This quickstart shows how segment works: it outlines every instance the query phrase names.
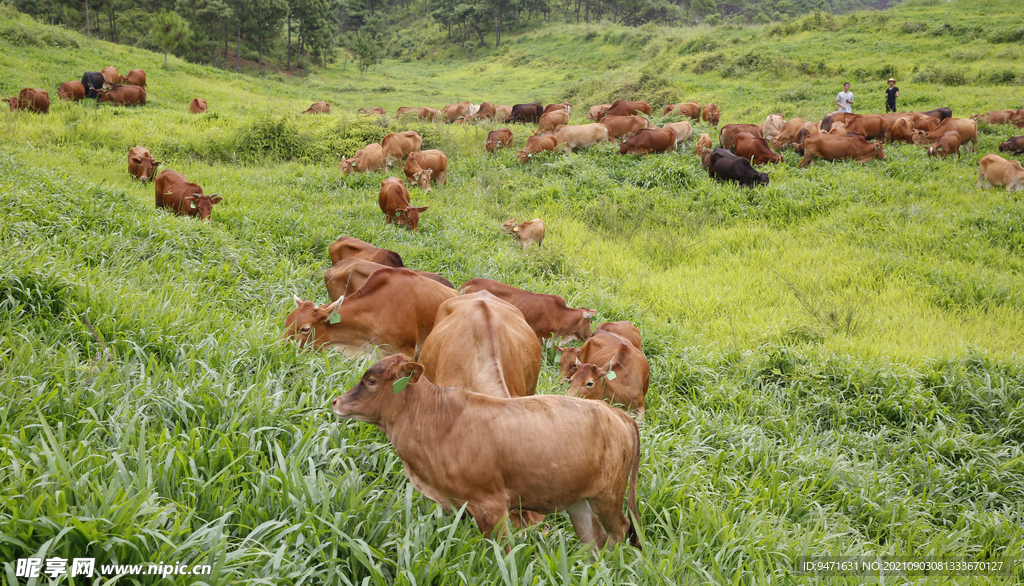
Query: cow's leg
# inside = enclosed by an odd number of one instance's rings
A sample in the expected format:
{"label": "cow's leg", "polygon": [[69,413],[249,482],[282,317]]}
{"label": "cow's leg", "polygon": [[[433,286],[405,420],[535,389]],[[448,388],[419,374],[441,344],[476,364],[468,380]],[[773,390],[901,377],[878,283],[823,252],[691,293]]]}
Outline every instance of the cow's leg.
{"label": "cow's leg", "polygon": [[607,534],[608,544],[611,545],[622,542],[630,526],[630,520],[622,514],[622,495],[617,501],[605,499],[591,499],[591,507],[603,526]]}
{"label": "cow's leg", "polygon": [[590,543],[595,549],[600,549],[604,547],[608,537],[601,525],[599,517],[594,513],[587,499],[582,499],[566,509],[569,515],[575,532],[580,540],[586,543]]}
{"label": "cow's leg", "polygon": [[803,168],[808,165],[813,164],[815,157],[814,157],[806,153],[798,167],[799,168]]}
{"label": "cow's leg", "polygon": [[984,169],[979,168],[978,176],[977,189],[987,188],[987,185],[982,186],[986,183],[986,181]]}
{"label": "cow's leg", "polygon": [[508,526],[509,522],[509,510],[510,504],[507,499],[491,498],[493,499],[468,504],[467,509],[475,520],[482,534],[497,541],[505,541],[505,548],[507,554],[511,551],[511,537]]}

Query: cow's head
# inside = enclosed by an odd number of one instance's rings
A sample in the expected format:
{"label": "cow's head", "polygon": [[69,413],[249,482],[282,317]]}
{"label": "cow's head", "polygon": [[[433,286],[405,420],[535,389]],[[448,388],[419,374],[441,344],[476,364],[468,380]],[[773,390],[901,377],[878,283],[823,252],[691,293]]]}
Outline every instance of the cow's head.
{"label": "cow's head", "polygon": [[212,213],[213,206],[223,201],[223,198],[215,194],[211,195],[205,195],[200,192],[189,195],[184,197],[183,204],[189,215],[198,215],[202,221],[209,221]]}
{"label": "cow's head", "polygon": [[519,226],[515,218],[509,220],[504,222],[501,227],[501,232],[510,234],[518,232]]}
{"label": "cow's head", "polygon": [[413,180],[424,192],[429,193],[432,191],[431,184],[430,184],[433,172],[433,170],[429,168],[425,169],[422,169],[412,175]]}
{"label": "cow's head", "polygon": [[485,143],[485,148],[489,153],[493,154],[500,146],[500,141],[494,140],[486,140]]}
{"label": "cow's head", "polygon": [[583,341],[590,337],[591,333],[591,325],[590,320],[596,313],[596,311],[588,308],[578,308],[573,310],[577,314],[575,323],[565,330],[565,332],[561,335],[561,339],[568,341],[574,340]]}
{"label": "cow's head", "polygon": [[138,166],[138,178],[144,182],[153,179],[157,172],[157,167],[162,164],[160,161],[156,161],[149,157],[132,157],[130,161]]}
{"label": "cow's head", "polygon": [[8,103],[11,111],[13,112],[19,109],[20,105],[19,98],[17,97],[13,97],[9,98],[5,98],[1,100]]}
{"label": "cow's head", "polygon": [[594,364],[580,363],[577,357],[574,364],[576,371],[570,379],[570,386],[566,396],[600,400],[604,397],[607,381],[616,378],[615,374],[609,376],[613,371],[614,359],[602,368]]}
{"label": "cow's head", "polygon": [[1000,143],[998,149],[1001,152],[1005,152],[1010,150],[1011,149],[1011,145],[1010,141],[1005,141],[1007,142]]}
{"label": "cow's head", "polygon": [[409,207],[399,210],[399,225],[407,225],[414,233],[418,233],[418,224],[421,213],[429,209],[429,206],[425,206],[421,207]]}
{"label": "cow's head", "polygon": [[108,102],[112,102],[113,100],[109,95],[110,89],[96,89],[97,97],[97,102],[100,103]]}
{"label": "cow's head", "polygon": [[304,301],[295,295],[294,300],[296,307],[286,319],[285,330],[281,340],[292,340],[297,342],[300,347],[321,348],[326,342],[330,317],[342,303],[344,296],[334,302],[319,306],[310,301]]}
{"label": "cow's head", "polygon": [[[520,150],[517,154],[517,161],[520,163],[525,163],[533,155],[525,150]],[[14,109],[12,106],[12,110]]]}
{"label": "cow's head", "polygon": [[874,158],[885,160],[886,158],[884,153],[883,144],[880,140],[874,143]]}
{"label": "cow's head", "polygon": [[354,170],[353,162],[355,157],[348,159],[342,157],[340,163],[340,170],[343,175],[347,175]]}
{"label": "cow's head", "polygon": [[760,172],[762,173],[757,173],[756,179],[757,183],[764,185],[769,185],[770,181],[768,173]]}
{"label": "cow's head", "polygon": [[378,361],[365,371],[358,383],[343,394],[332,401],[332,409],[335,414],[344,419],[351,419],[373,424],[383,429],[383,424],[386,416],[405,403],[405,398],[416,392],[416,386],[423,383],[430,384],[422,375],[424,368],[421,364],[409,361],[404,355],[396,354]]}
{"label": "cow's head", "polygon": [[60,100],[67,100],[72,96],[62,88],[58,88],[57,94]]}
{"label": "cow's head", "polygon": [[561,355],[559,360],[560,372],[560,378],[564,381],[570,380],[577,370],[577,366],[579,363],[578,359],[581,349],[580,347],[567,347],[555,346],[555,348]]}

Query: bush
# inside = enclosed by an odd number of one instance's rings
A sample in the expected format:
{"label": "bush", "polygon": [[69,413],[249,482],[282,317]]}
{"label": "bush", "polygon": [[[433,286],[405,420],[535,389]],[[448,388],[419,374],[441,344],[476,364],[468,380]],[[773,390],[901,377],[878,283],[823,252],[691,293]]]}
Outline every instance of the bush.
{"label": "bush", "polygon": [[724,56],[718,53],[714,53],[703,58],[696,63],[693,69],[694,73],[700,74],[709,72],[719,68],[727,61]]}

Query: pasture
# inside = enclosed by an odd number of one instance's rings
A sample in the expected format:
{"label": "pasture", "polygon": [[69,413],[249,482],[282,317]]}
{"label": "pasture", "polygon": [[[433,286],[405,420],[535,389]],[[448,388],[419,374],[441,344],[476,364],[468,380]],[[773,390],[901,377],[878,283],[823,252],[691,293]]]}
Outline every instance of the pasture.
{"label": "pasture", "polygon": [[[41,86],[54,102],[48,115],[0,113],[0,400],[0,580],[13,585],[16,558],[95,557],[98,563],[210,563],[209,584],[478,584],[889,583],[892,578],[798,576],[793,560],[804,555],[931,556],[978,559],[1018,555],[1024,548],[1024,295],[1022,194],[975,189],[978,159],[1019,129],[981,125],[980,152],[936,161],[911,145],[886,145],[886,161],[823,163],[799,171],[793,151],[772,172],[769,187],[749,189],[711,181],[693,153],[622,157],[612,145],[517,164],[513,148],[489,157],[481,146],[493,124],[448,126],[356,116],[358,107],[440,106],[462,100],[502,103],[572,101],[574,123],[583,122],[587,106],[614,98],[651,98],[657,123],[662,104],[692,99],[719,104],[723,122],[760,123],[770,112],[819,120],[849,75],[860,112],[881,111],[884,79],[896,73],[906,110],[950,105],[956,116],[1021,106],[1024,49],[1000,36],[1024,27],[1015,1],[917,3],[885,11],[753,28],[628,29],[607,25],[542,27],[468,59],[453,49],[428,50],[443,35],[434,29],[414,37],[424,60],[389,60],[364,76],[340,63],[302,78],[239,76],[137,50],[86,39],[0,10],[0,95]],[[594,322],[627,319],[639,325],[652,372],[642,439],[639,493],[643,552],[623,546],[594,557],[576,539],[565,515],[550,516],[546,529],[517,532],[511,554],[412,490],[384,434],[365,424],[338,421],[328,407],[370,364],[278,342],[294,295],[323,303],[329,243],[346,234],[399,252],[409,267],[443,274],[456,284],[475,277],[490,278],[598,310]],[[376,194],[387,172],[340,177],[337,160],[390,132],[412,128],[449,157],[448,185],[427,194],[411,188],[413,203],[428,206],[416,234],[383,222]],[[153,209],[153,187],[129,180],[125,152],[136,144],[224,200],[206,224]],[[149,73],[148,104],[134,109],[57,101],[55,85],[108,64]],[[546,220],[544,248],[523,250],[497,228],[512,217]],[[556,357],[546,354],[540,392],[561,393]],[[948,580],[1014,585],[1024,579],[1020,560],[1008,574]],[[321,98],[332,103],[330,116],[297,115]],[[211,111],[195,117],[186,110],[191,97],[206,97]],[[520,149],[533,125],[510,125]]]}

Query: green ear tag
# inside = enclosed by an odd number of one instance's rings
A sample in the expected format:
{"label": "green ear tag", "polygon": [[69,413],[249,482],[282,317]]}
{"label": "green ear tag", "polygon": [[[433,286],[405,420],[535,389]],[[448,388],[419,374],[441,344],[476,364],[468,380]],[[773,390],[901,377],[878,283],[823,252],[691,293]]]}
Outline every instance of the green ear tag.
{"label": "green ear tag", "polygon": [[398,379],[393,385],[393,393],[397,394],[405,389],[411,377],[411,375]]}
{"label": "green ear tag", "polygon": [[606,379],[609,380],[614,380],[617,376],[615,372],[613,371],[609,371],[606,375]]}
{"label": "green ear tag", "polygon": [[339,322],[340,322],[340,316],[335,312],[333,313],[332,313],[328,319],[328,323],[331,324],[335,324]]}

